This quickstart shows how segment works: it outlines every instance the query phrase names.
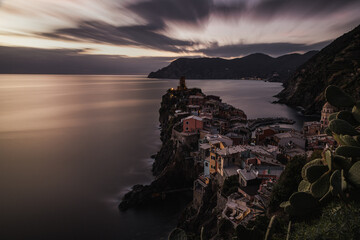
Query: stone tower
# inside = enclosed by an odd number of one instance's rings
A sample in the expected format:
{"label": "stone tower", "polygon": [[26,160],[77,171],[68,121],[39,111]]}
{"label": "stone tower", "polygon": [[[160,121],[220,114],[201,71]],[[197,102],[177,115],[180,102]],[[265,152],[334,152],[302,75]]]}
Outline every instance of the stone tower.
{"label": "stone tower", "polygon": [[178,90],[186,90],[187,89],[186,85],[185,78],[183,75],[180,79],[179,83]]}

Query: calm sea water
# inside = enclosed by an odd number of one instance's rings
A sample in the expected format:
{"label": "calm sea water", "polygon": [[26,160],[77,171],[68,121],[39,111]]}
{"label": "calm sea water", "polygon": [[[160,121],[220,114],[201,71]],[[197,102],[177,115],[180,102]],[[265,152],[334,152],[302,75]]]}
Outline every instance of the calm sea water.
{"label": "calm sea water", "polygon": [[[168,80],[147,79],[143,76],[95,76],[49,75],[0,75],[0,239],[166,239],[167,234],[176,224],[178,215],[186,203],[186,199],[178,199],[176,202],[139,210],[130,210],[124,213],[118,211],[117,206],[123,194],[133,185],[138,183],[145,184],[152,181],[151,168],[152,160],[148,157],[157,152],[160,147],[158,124],[158,110],[160,106],[161,97],[169,87],[176,87],[178,81]],[[296,128],[302,126],[302,117],[295,111],[287,106],[270,104],[275,100],[272,96],[282,90],[281,84],[257,81],[215,80],[188,80],[188,87],[201,87],[206,94],[220,95],[224,101],[244,110],[249,118],[283,116],[297,120]]]}

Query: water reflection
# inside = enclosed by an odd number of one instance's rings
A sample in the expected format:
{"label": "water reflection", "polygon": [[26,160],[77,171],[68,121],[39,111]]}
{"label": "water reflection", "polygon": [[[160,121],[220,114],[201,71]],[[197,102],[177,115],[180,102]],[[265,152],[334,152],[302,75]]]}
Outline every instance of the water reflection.
{"label": "water reflection", "polygon": [[[0,75],[0,188],[1,193],[0,208],[0,239],[146,239],[161,239],[176,223],[176,218],[186,200],[181,198],[174,204],[157,206],[152,209],[134,210],[121,214],[117,210],[117,205],[123,192],[136,183],[148,183],[152,180],[150,155],[156,152],[160,146],[158,126],[158,110],[160,106],[161,97],[168,88],[176,86],[178,81],[147,79],[142,76],[82,76],[60,75]],[[295,118],[300,126],[302,119],[295,111],[285,106],[271,104],[274,95],[282,89],[281,84],[249,81],[219,80],[191,80],[187,83],[189,87],[201,87],[205,93],[220,95],[224,101],[244,110],[250,118],[276,116]]]}

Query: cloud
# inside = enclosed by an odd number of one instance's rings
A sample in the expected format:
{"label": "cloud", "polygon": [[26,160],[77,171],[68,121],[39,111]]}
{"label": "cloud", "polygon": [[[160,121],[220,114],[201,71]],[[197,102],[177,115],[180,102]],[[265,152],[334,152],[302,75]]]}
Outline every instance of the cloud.
{"label": "cloud", "polygon": [[246,9],[246,3],[240,1],[228,3],[220,2],[222,3],[216,3],[212,0],[150,0],[148,1],[142,1],[128,5],[127,8],[138,15],[143,18],[148,22],[162,28],[166,25],[166,21],[172,21],[181,24],[197,26],[203,26],[211,15],[219,16],[225,18],[236,15],[237,16]]}
{"label": "cloud", "polygon": [[213,45],[208,48],[198,50],[208,56],[215,57],[237,57],[246,55],[254,53],[261,53],[268,54],[274,56],[278,56],[294,52],[305,52],[313,50],[319,50],[327,45],[332,41],[325,41],[312,44],[302,44],[281,42],[277,43],[270,43],[248,44],[239,44],[220,46]]}
{"label": "cloud", "polygon": [[156,32],[159,30],[158,26],[152,25],[139,25],[123,26],[119,27],[111,25],[107,23],[96,21],[87,21],[85,22],[81,22],[76,28],[65,28],[59,29],[51,33],[39,33],[39,35],[50,38],[55,38],[67,40],[86,41],[125,46],[138,46],[167,51],[178,52],[185,51],[185,48],[194,45],[194,43],[190,41],[180,40],[171,38]]}
{"label": "cloud", "polygon": [[143,18],[149,23],[153,24],[160,28],[164,28],[166,21],[174,21],[176,22],[194,25],[198,24],[205,20],[209,17],[212,4],[212,1],[206,0],[180,0],[182,1],[174,0],[152,0],[150,1],[143,1],[131,4],[127,6],[128,9]]}
{"label": "cloud", "polygon": [[254,19],[264,20],[275,17],[280,17],[285,15],[292,18],[306,17],[327,16],[333,13],[338,12],[343,9],[353,5],[359,5],[359,0],[341,0],[343,1],[335,0],[263,0],[248,11],[252,14]]}
{"label": "cloud", "polygon": [[158,69],[168,64],[174,58],[164,57],[148,57],[132,58],[124,56],[94,55],[88,55],[84,53],[84,50],[76,50],[58,49],[50,50],[34,48],[16,47],[0,47],[0,73],[15,74],[27,73],[58,74],[145,74]]}

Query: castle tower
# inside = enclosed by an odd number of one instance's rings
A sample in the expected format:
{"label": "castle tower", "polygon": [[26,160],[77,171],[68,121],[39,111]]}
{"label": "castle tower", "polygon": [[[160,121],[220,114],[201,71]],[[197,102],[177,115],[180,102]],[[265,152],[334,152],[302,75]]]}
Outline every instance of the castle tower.
{"label": "castle tower", "polygon": [[183,75],[180,79],[179,83],[178,90],[186,90],[187,89],[186,85],[185,78]]}

